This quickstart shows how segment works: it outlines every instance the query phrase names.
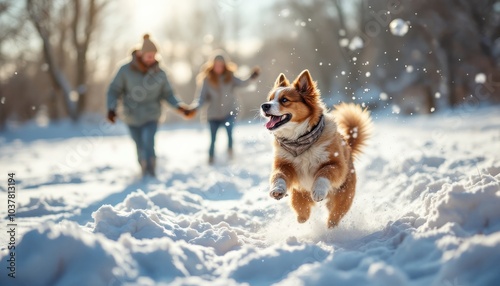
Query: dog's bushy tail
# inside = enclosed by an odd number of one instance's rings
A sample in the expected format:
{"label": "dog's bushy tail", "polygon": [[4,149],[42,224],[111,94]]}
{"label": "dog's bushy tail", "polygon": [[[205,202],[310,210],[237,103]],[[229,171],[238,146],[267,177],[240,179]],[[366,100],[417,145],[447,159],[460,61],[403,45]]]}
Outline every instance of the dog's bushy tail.
{"label": "dog's bushy tail", "polygon": [[342,103],[335,106],[333,112],[340,132],[344,137],[351,148],[352,155],[355,157],[361,154],[362,149],[366,144],[371,135],[372,123],[370,116],[370,112],[366,109],[362,109],[361,106],[351,103]]}

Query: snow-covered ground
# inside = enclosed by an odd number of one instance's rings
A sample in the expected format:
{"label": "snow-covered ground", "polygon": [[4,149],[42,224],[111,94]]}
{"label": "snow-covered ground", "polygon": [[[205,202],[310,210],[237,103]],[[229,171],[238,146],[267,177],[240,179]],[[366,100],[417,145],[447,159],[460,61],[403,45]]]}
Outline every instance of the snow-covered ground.
{"label": "snow-covered ground", "polygon": [[[365,153],[356,164],[358,179],[357,194],[351,210],[336,229],[327,230],[324,203],[319,203],[309,222],[299,226],[286,198],[277,202],[268,196],[268,178],[271,167],[271,138],[260,122],[239,124],[236,129],[236,158],[228,163],[224,153],[225,135],[221,130],[218,148],[219,158],[214,167],[207,166],[208,132],[204,125],[186,124],[162,129],[157,136],[159,168],[157,179],[140,180],[132,143],[123,124],[111,127],[97,123],[73,126],[65,122],[40,129],[32,124],[0,135],[0,261],[0,285],[241,285],[451,285],[500,285],[500,107],[490,107],[477,110],[463,110],[425,117],[385,117],[375,120],[375,135]],[[17,189],[16,279],[8,277],[7,181],[9,172],[15,172]]]}

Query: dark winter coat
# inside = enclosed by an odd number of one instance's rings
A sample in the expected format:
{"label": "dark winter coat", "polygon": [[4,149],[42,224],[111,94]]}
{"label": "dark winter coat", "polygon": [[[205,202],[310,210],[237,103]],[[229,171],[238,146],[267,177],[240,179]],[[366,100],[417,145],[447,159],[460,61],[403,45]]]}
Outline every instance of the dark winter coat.
{"label": "dark winter coat", "polygon": [[139,126],[147,122],[158,120],[161,114],[161,100],[164,100],[177,109],[180,101],[174,94],[165,72],[159,66],[158,61],[147,69],[136,56],[134,51],[132,61],[120,67],[109,87],[107,95],[107,102],[108,110],[116,110],[119,98],[123,103],[123,119],[126,124],[133,126]]}

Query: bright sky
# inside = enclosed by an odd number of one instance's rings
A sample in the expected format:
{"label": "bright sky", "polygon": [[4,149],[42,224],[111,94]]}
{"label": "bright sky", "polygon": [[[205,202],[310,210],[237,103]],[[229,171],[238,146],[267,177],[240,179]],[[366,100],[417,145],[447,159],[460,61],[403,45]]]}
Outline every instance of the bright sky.
{"label": "bright sky", "polygon": [[[228,25],[232,23],[233,16],[232,12],[237,8],[240,16],[241,14],[243,24],[239,33],[240,39],[245,42],[238,45],[239,52],[243,54],[247,53],[253,53],[261,44],[260,40],[253,35],[258,28],[259,22],[257,15],[264,9],[273,3],[272,1],[260,0],[256,0],[251,2],[240,0],[200,0],[196,1],[152,0],[122,0],[118,2],[112,2],[110,8],[115,16],[106,18],[109,27],[119,27],[105,33],[106,35],[99,40],[103,43],[112,43],[109,47],[125,57],[127,52],[134,46],[140,44],[143,34],[147,33],[151,34],[153,39],[160,45],[160,53],[170,43],[166,31],[166,23],[169,17],[176,15],[183,19],[183,13],[187,17],[193,17],[191,12],[195,5],[215,5],[214,9],[219,17],[227,18]],[[169,69],[176,69],[175,79],[178,83],[189,81],[191,77],[189,66],[182,62],[168,63]],[[186,19],[186,22],[194,20],[192,19]],[[103,68],[108,65],[102,63]],[[230,43],[228,46],[234,45],[234,43]]]}
{"label": "bright sky", "polygon": [[130,27],[133,35],[141,35],[147,32],[156,35],[161,34],[162,25],[164,25],[166,17],[169,17],[169,8],[172,4],[172,1],[158,0],[126,0],[127,9],[131,15],[131,21],[127,23]]}
{"label": "bright sky", "polygon": [[[259,0],[250,1],[236,0],[208,0],[204,1],[200,0],[196,1],[150,0],[121,0],[119,8],[117,12],[124,16],[115,18],[119,25],[123,25],[125,20],[127,28],[126,38],[135,37],[140,39],[143,34],[147,32],[158,37],[165,34],[165,26],[166,18],[170,17],[174,14],[182,16],[184,14],[192,16],[188,11],[193,9],[195,5],[202,3],[206,5],[207,2],[214,6],[220,17],[226,17],[230,20],[231,13],[235,8],[239,9],[240,14],[246,24],[243,28],[247,28],[258,23],[258,15],[265,9],[273,3],[273,1]],[[185,19],[189,21],[193,19]]]}

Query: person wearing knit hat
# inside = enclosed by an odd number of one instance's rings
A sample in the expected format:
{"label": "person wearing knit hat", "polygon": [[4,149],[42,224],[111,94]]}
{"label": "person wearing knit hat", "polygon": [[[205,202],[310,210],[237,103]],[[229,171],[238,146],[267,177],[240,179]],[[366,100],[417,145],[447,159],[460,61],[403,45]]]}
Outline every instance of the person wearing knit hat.
{"label": "person wearing knit hat", "polygon": [[233,146],[232,131],[238,111],[235,90],[238,87],[243,87],[249,85],[251,81],[257,78],[260,70],[257,66],[253,69],[249,78],[245,80],[240,79],[233,74],[236,70],[236,65],[232,63],[224,51],[218,50],[214,52],[214,56],[202,66],[200,74],[198,76],[198,82],[201,87],[197,96],[191,105],[194,111],[207,104],[207,117],[209,124],[211,137],[211,141],[209,149],[209,164],[214,164],[215,146],[217,131],[222,125],[226,128],[228,139],[228,155],[231,159],[233,155]]}
{"label": "person wearing knit hat", "polygon": [[154,140],[161,112],[161,102],[165,101],[186,118],[194,117],[194,111],[176,97],[165,72],[160,66],[156,58],[157,46],[150,38],[149,34],[144,34],[141,48],[132,52],[132,60],[120,67],[110,85],[107,93],[108,121],[115,123],[117,115],[116,111],[120,99],[123,111],[121,117],[128,126],[130,134],[136,145],[137,156],[143,176],[155,176],[156,158]]}

